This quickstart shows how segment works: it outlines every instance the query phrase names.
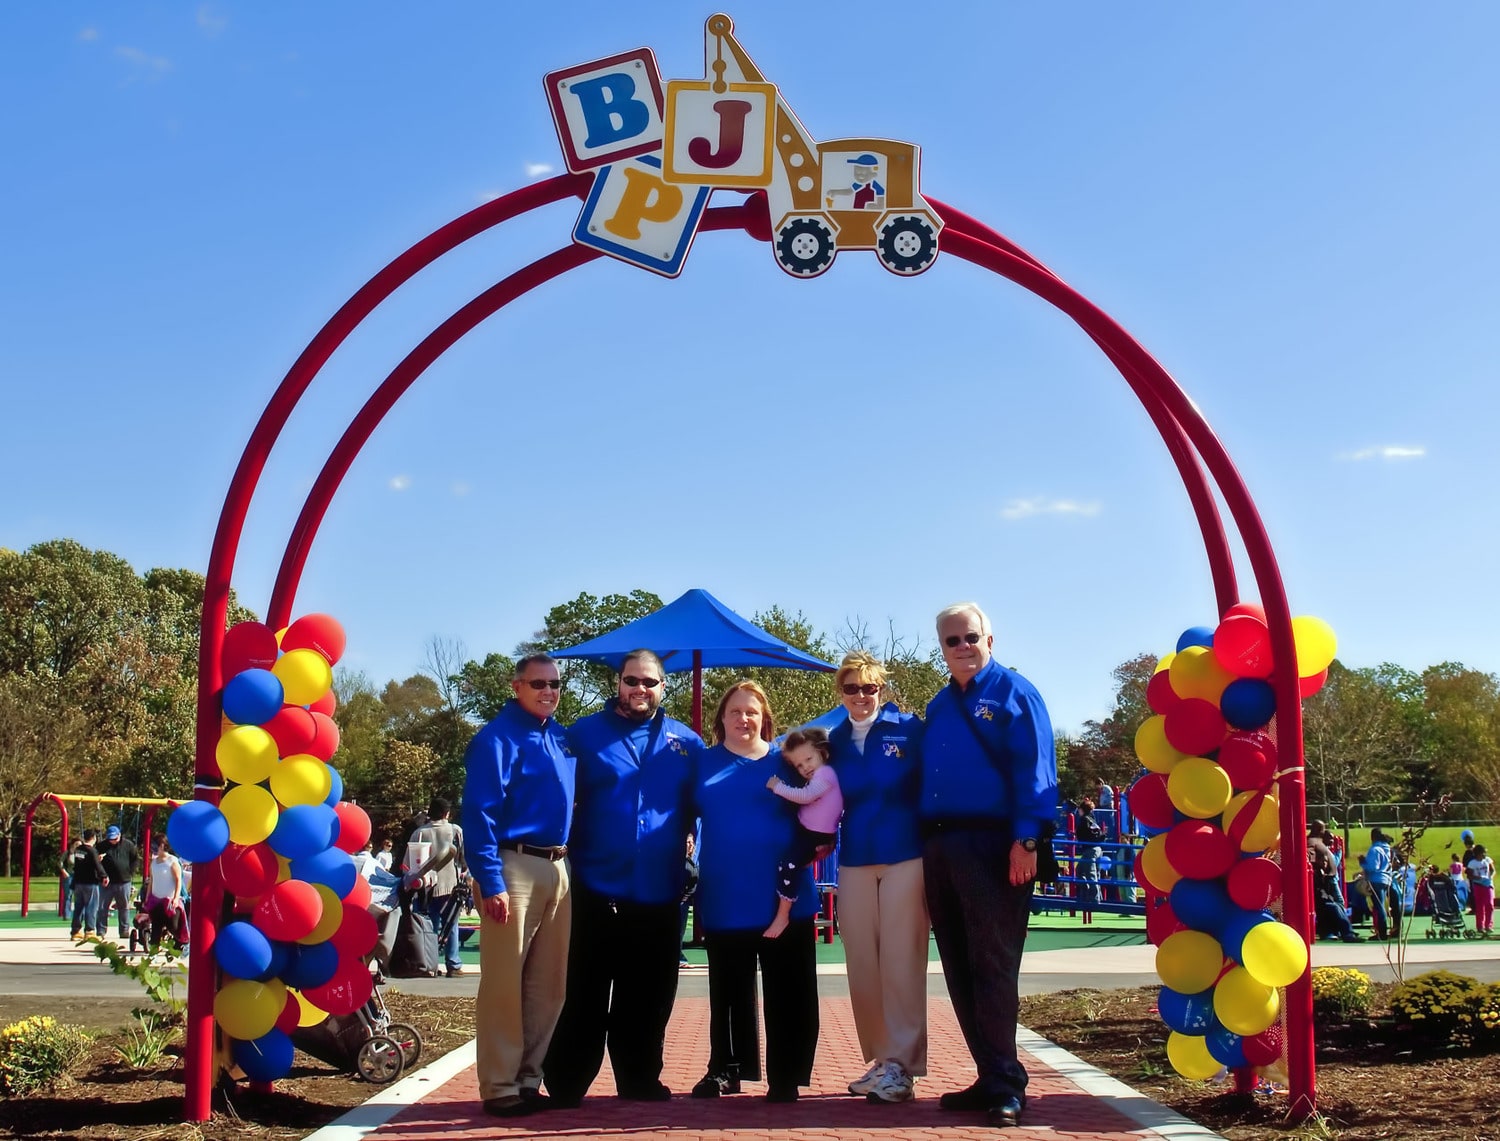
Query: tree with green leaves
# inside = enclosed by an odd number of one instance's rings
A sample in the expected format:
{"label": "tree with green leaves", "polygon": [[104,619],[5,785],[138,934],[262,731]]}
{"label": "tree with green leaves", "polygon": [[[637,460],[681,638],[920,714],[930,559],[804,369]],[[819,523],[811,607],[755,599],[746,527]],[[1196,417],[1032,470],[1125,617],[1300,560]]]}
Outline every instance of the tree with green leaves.
{"label": "tree with green leaves", "polygon": [[[542,628],[515,648],[516,659],[533,653],[563,650],[613,631],[660,609],[663,605],[660,596],[637,588],[627,595],[611,594],[601,599],[585,592],[568,602],[555,606],[548,611]],[[617,689],[614,671],[603,663],[570,659],[558,662],[563,688],[555,715],[560,722],[568,724],[580,717],[596,711],[615,696]]]}
{"label": "tree with green leaves", "polygon": [[1336,660],[1330,665],[1325,686],[1302,703],[1307,796],[1338,808],[1337,816],[1347,824],[1353,804],[1387,799],[1405,790],[1420,743],[1407,709],[1417,679],[1409,672],[1392,665],[1351,670]]}

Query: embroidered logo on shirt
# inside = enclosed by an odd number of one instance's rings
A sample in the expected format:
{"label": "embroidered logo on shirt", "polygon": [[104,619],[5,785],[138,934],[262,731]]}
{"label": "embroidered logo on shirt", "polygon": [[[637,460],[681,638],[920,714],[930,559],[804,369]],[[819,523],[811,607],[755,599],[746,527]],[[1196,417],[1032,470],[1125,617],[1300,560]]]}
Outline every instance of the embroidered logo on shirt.
{"label": "embroidered logo on shirt", "polygon": [[688,756],[688,750],[683,739],[677,736],[668,733],[666,738],[669,749],[683,756]]}
{"label": "embroidered logo on shirt", "polygon": [[974,710],[976,717],[988,721],[993,721],[995,715],[993,709],[987,704],[982,703]]}
{"label": "embroidered logo on shirt", "polygon": [[888,741],[884,743],[883,751],[883,755],[890,757],[900,758],[905,755],[898,744],[892,741]]}

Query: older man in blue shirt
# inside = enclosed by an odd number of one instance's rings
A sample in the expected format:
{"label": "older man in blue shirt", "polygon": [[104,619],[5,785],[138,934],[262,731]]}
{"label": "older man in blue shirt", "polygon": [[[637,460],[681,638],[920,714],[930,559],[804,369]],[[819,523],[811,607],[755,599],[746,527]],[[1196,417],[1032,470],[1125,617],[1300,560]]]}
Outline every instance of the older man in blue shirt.
{"label": "older man in blue shirt", "polygon": [[498,1117],[521,1116],[543,1107],[542,1066],[564,999],[571,921],[570,875],[566,857],[574,801],[575,763],[567,749],[562,728],[553,718],[561,685],[557,664],[544,653],[520,659],[511,685],[516,695],[471,741],[465,756],[466,776],[462,818],[470,872],[475,881],[481,911],[480,980],[477,1001],[476,1067],[485,1111]]}
{"label": "older man in blue shirt", "polygon": [[632,1101],[664,1101],[672,1094],[660,1079],[665,1033],[677,992],[687,839],[692,830],[691,783],[701,739],[691,728],[665,715],[659,707],[666,675],[656,653],[643,649],[632,652],[622,663],[614,704],[573,724],[567,736],[577,762],[577,804],[572,848],[574,936],[571,947],[565,1007],[544,1066],[546,1087],[554,1105],[578,1105],[599,1071],[607,1045],[619,1097]]}
{"label": "older man in blue shirt", "polygon": [[1057,780],[1053,732],[1045,705],[1030,681],[993,661],[993,637],[987,615],[974,603],[960,603],[937,615],[937,634],[952,680],[928,705],[925,721],[921,810],[925,890],[948,991],[979,1076],[973,1086],[941,1096],[941,1108],[985,1111],[992,1126],[1019,1125],[1028,1077],[1016,1051],[1019,970],[1038,862],[1037,843],[1057,810]]}

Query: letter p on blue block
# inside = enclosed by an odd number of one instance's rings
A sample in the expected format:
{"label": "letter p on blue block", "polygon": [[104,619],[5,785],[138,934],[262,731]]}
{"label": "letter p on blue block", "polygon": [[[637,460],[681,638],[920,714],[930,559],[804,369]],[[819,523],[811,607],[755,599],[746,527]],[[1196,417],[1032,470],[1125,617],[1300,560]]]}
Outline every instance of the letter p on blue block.
{"label": "letter p on blue block", "polygon": [[660,149],[664,135],[664,91],[654,54],[648,47],[548,73],[543,80],[568,169],[576,174]]}

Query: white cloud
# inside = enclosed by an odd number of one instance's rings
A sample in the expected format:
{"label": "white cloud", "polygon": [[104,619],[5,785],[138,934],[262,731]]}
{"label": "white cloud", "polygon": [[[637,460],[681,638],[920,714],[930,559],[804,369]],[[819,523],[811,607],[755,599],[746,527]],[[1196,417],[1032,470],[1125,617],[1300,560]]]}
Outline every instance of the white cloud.
{"label": "white cloud", "polygon": [[536,179],[554,173],[555,169],[553,164],[545,162],[536,162],[528,161],[523,164],[525,176],[529,179]]}
{"label": "white cloud", "polygon": [[410,488],[412,482],[410,477],[406,475],[398,475],[389,479],[388,486],[391,490],[398,492],[402,492]]}
{"label": "white cloud", "polygon": [[164,57],[150,55],[141,49],[122,44],[114,49],[116,55],[132,64],[139,71],[160,75],[172,69],[171,61]]}
{"label": "white cloud", "polygon": [[100,35],[98,28],[91,26],[87,26],[80,30],[78,37],[80,41],[90,42],[98,40]]}
{"label": "white cloud", "polygon": [[476,195],[477,202],[481,204],[489,202],[501,197],[504,191],[498,190],[485,190]]}
{"label": "white cloud", "polygon": [[196,21],[200,30],[210,37],[217,36],[227,28],[229,18],[217,4],[205,3],[199,6],[196,13]]}
{"label": "white cloud", "polygon": [[471,487],[467,482],[457,481],[451,485],[451,493],[456,497],[465,497],[470,493]]}
{"label": "white cloud", "polygon": [[1422,446],[1386,445],[1365,448],[1338,454],[1338,459],[1350,461],[1361,461],[1375,459],[1390,461],[1420,458],[1426,456],[1426,448]]}
{"label": "white cloud", "polygon": [[1040,515],[1068,515],[1090,517],[1098,514],[1102,507],[1099,503],[1041,497],[1035,497],[1024,499],[1012,499],[1000,511],[1001,517],[1008,520],[1018,520]]}

